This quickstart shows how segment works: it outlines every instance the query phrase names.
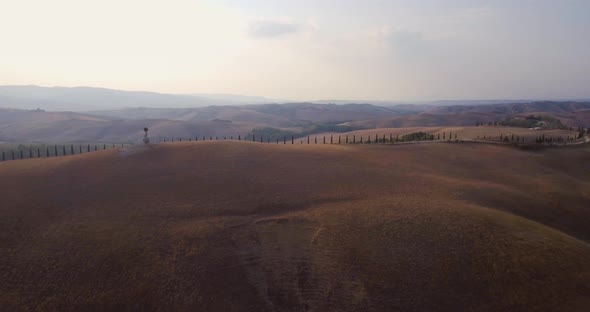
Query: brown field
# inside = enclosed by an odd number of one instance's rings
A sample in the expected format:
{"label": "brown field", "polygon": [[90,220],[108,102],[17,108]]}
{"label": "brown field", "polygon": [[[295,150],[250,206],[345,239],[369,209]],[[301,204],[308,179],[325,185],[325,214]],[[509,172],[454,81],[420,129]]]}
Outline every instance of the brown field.
{"label": "brown field", "polygon": [[416,127],[394,128],[379,128],[375,129],[359,130],[343,133],[323,133],[315,135],[311,135],[311,137],[317,136],[318,138],[331,135],[343,137],[347,135],[350,137],[354,135],[358,137],[362,136],[366,139],[369,135],[373,139],[376,133],[380,139],[385,133],[387,140],[391,133],[394,137],[397,135],[401,136],[407,134],[418,132],[430,133],[436,135],[440,133],[442,140],[442,134],[452,132],[453,136],[456,134],[458,139],[474,139],[492,136],[497,139],[502,133],[503,136],[515,134],[515,136],[524,137],[527,142],[534,142],[535,138],[544,134],[547,137],[561,137],[565,138],[569,136],[577,138],[578,132],[574,131],[554,129],[556,130],[529,130],[528,128],[506,127],[498,126],[462,127],[448,126],[446,127]]}
{"label": "brown field", "polygon": [[0,311],[29,310],[81,311],[96,310],[234,311],[585,311],[590,305],[590,151],[589,145],[531,152],[500,146],[474,144],[384,145],[281,145],[243,142],[186,142],[131,149],[103,151],[75,156],[0,163]]}

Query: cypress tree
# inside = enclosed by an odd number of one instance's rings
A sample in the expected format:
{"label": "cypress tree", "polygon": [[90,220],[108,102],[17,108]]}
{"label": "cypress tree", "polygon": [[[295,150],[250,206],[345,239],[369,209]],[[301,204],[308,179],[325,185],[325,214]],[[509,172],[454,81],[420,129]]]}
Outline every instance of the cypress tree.
{"label": "cypress tree", "polygon": [[253,142],[256,142],[254,133],[253,136]]}
{"label": "cypress tree", "polygon": [[339,135],[338,140],[338,144],[341,144],[341,135]]}
{"label": "cypress tree", "polygon": [[49,152],[49,148],[47,146],[46,149],[46,157],[49,158],[50,156]]}
{"label": "cypress tree", "polygon": [[23,156],[23,150],[21,149],[19,150],[20,154],[20,159],[21,159],[25,158]]}
{"label": "cypress tree", "polygon": [[455,133],[455,139],[459,138],[458,137],[457,133]]}
{"label": "cypress tree", "polygon": [[447,133],[443,132],[443,140],[447,139],[446,138],[446,134]]}
{"label": "cypress tree", "polygon": [[331,135],[330,138],[330,144],[333,144],[333,135]]}
{"label": "cypress tree", "polygon": [[308,134],[307,139],[307,143],[309,146],[310,142],[310,137]]}
{"label": "cypress tree", "polygon": [[12,160],[15,160],[15,154],[13,150],[11,150],[12,158]]}
{"label": "cypress tree", "polygon": [[314,140],[314,144],[317,144],[317,136],[315,136]]}
{"label": "cypress tree", "polygon": [[440,140],[440,133],[438,133],[437,136],[437,140]]}
{"label": "cypress tree", "polygon": [[29,150],[29,158],[33,158],[33,153],[31,147]]}
{"label": "cypress tree", "polygon": [[286,136],[284,136],[284,144],[286,144]]}
{"label": "cypress tree", "polygon": [[293,145],[294,143],[294,136],[293,135],[291,140]]}
{"label": "cypress tree", "polygon": [[58,156],[57,144],[56,146],[55,144],[54,148],[55,156]]}
{"label": "cypress tree", "polygon": [[66,156],[66,148],[64,144],[63,148],[62,152],[63,150],[63,156]]}
{"label": "cypress tree", "polygon": [[79,145],[79,154],[82,154],[82,147],[83,146]]}
{"label": "cypress tree", "polygon": [[378,143],[378,134],[375,134],[375,143]]}
{"label": "cypress tree", "polygon": [[360,140],[360,144],[363,144],[363,138],[361,135]]}
{"label": "cypress tree", "polygon": [[[74,147],[72,143],[71,148],[71,155],[74,155]],[[105,144],[105,148],[106,150],[106,146]]]}
{"label": "cypress tree", "polygon": [[353,135],[353,144],[357,143],[356,142],[356,137],[357,136]]}
{"label": "cypress tree", "polygon": [[385,144],[385,134],[383,134],[382,144]]}
{"label": "cypress tree", "polygon": [[2,151],[2,161],[6,161],[5,151]]}
{"label": "cypress tree", "polygon": [[40,149],[41,148],[37,148],[37,158],[41,158]]}
{"label": "cypress tree", "polygon": [[94,151],[97,151],[97,146],[95,144]]}
{"label": "cypress tree", "polygon": [[349,142],[348,135],[346,135],[345,142],[347,145]]}
{"label": "cypress tree", "polygon": [[87,148],[87,152],[90,152],[90,146],[88,143]]}
{"label": "cypress tree", "polygon": [[324,135],[323,138],[323,144],[326,144],[326,139]]}
{"label": "cypress tree", "polygon": [[241,135],[239,135],[238,138],[239,142],[241,139]]}

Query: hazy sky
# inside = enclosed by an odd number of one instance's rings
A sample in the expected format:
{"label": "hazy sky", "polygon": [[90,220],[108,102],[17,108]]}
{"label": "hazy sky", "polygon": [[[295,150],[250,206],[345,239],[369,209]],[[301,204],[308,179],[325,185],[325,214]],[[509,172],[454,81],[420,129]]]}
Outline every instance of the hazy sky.
{"label": "hazy sky", "polygon": [[34,84],[48,86],[96,86],[130,90],[144,90],[174,93],[235,93],[298,100],[334,99],[407,100],[509,98],[590,98],[590,0],[435,1],[335,0],[239,0],[211,1],[185,0],[0,0],[0,84]]}

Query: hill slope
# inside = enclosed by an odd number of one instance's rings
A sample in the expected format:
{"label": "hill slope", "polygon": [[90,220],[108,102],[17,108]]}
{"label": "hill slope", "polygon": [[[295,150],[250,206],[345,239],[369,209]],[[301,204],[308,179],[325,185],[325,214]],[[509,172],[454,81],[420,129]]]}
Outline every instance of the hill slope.
{"label": "hill slope", "polygon": [[380,118],[354,121],[348,124],[355,126],[362,126],[370,128],[411,127],[454,126],[473,126],[476,122],[486,124],[489,122],[500,121],[517,116],[540,115],[552,116],[559,119],[564,125],[577,127],[578,126],[590,127],[587,115],[587,110],[590,109],[590,102],[561,102],[543,101],[541,102],[496,104],[486,105],[462,105],[433,107],[413,114],[390,118]]}
{"label": "hill slope", "polygon": [[177,138],[182,137],[186,139],[197,135],[204,136],[236,136],[240,134],[244,135],[257,125],[256,123],[232,122],[221,120],[204,120],[192,122],[178,120],[156,119],[119,119],[112,117],[99,116],[70,112],[57,112],[33,111],[9,109],[0,109],[0,141],[16,142],[135,142],[143,136],[143,128],[148,127],[153,138],[163,136],[169,139],[173,137]]}
{"label": "hill slope", "polygon": [[462,144],[409,145],[405,146],[270,145],[245,142],[186,142],[119,151],[113,150],[76,156],[0,163],[2,202],[0,206],[0,305],[5,310],[179,310],[228,311],[236,310],[281,311],[317,310],[322,311],[526,310],[583,311],[590,303],[590,210],[590,149],[585,147],[529,152],[498,146]]}
{"label": "hill slope", "polygon": [[28,85],[21,85],[17,86],[3,85],[0,89],[0,107],[27,109],[34,109],[39,108],[54,111],[86,111],[104,109],[119,109],[127,107],[149,106],[154,107],[192,107],[214,105],[224,105],[233,104],[234,102],[195,96],[159,93],[142,91],[127,91],[111,89],[90,87],[44,87]]}

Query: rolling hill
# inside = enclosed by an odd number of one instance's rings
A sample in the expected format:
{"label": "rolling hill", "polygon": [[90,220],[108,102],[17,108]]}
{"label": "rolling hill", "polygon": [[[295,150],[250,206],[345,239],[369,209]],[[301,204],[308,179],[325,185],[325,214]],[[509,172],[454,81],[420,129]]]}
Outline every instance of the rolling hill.
{"label": "rolling hill", "polygon": [[580,134],[576,131],[572,131],[563,129],[539,130],[531,130],[526,128],[508,127],[499,126],[459,127],[448,126],[446,127],[413,127],[391,128],[382,128],[358,130],[340,133],[321,133],[311,136],[321,138],[324,136],[331,136],[343,138],[347,136],[352,139],[353,136],[373,139],[376,135],[380,139],[385,135],[388,140],[390,135],[394,138],[397,136],[421,132],[443,137],[444,132],[447,139],[450,132],[454,139],[456,134],[458,139],[462,140],[466,139],[470,140],[481,139],[485,137],[497,139],[501,136],[506,137],[517,136],[520,138],[525,138],[526,142],[530,143],[534,142],[537,137],[542,136],[558,138],[559,137],[565,138],[570,137],[575,138]]}
{"label": "rolling hill", "polygon": [[424,105],[412,107],[405,105],[393,107],[383,107],[367,104],[323,104],[301,103],[248,105],[235,105],[177,108],[136,107],[123,109],[81,112],[58,112],[38,110],[0,109],[0,141],[25,143],[32,142],[134,142],[140,138],[144,127],[150,127],[152,136],[172,138],[202,136],[236,136],[256,132],[283,136],[315,134],[326,131],[348,131],[362,129],[421,127],[468,127],[476,124],[507,120],[521,122],[533,115],[548,120],[558,128],[590,126],[590,102],[535,102],[505,104],[448,106],[444,107]]}
{"label": "rolling hill", "polygon": [[398,114],[388,109],[370,105],[325,105],[301,103],[280,105],[276,104],[239,106],[211,106],[199,108],[131,108],[119,110],[83,113],[75,112],[49,112],[38,110],[29,110],[7,109],[0,110],[0,141],[25,142],[82,142],[86,141],[99,142],[133,142],[141,138],[143,128],[148,127],[152,136],[172,137],[215,136],[230,136],[245,135],[254,129],[263,127],[290,128],[294,131],[300,131],[302,125],[311,125],[319,122],[338,123],[359,118],[374,118],[380,116],[394,116]]}
{"label": "rolling hill", "polygon": [[492,104],[490,105],[462,105],[431,107],[426,107],[426,109],[415,113],[391,118],[380,118],[364,120],[359,120],[347,123],[347,125],[371,128],[408,127],[458,126],[472,126],[478,123],[485,123],[504,120],[516,116],[539,115],[553,116],[561,120],[564,125],[576,127],[579,126],[590,127],[587,110],[590,109],[590,102],[558,102],[545,101],[541,102],[519,103]]}
{"label": "rolling hill", "polygon": [[161,119],[123,119],[112,117],[69,112],[49,112],[33,110],[25,110],[3,109],[0,113],[0,141],[25,143],[30,142],[115,142],[126,143],[139,141],[143,135],[143,127],[149,127],[151,137],[157,138],[161,136],[169,139],[173,137],[178,138],[182,137],[186,139],[197,135],[204,136],[231,136],[244,135],[253,128],[266,124],[260,124],[244,122],[234,122],[216,119],[212,120],[188,121]]}
{"label": "rolling hill", "polygon": [[103,88],[87,87],[44,87],[31,85],[17,86],[4,85],[0,87],[0,107],[5,107],[21,109],[39,109],[54,111],[86,111],[112,109],[119,109],[142,106],[155,107],[194,107],[216,105],[243,104],[243,102],[236,102],[229,100],[209,98],[195,95],[187,95],[169,94],[141,91],[127,91]]}
{"label": "rolling hill", "polygon": [[0,306],[5,310],[67,310],[340,311],[445,311],[472,310],[585,311],[590,303],[590,167],[588,146],[529,151],[482,144],[378,145],[283,145],[242,142],[189,142],[144,146],[50,159],[37,159],[0,163],[0,227]]}

